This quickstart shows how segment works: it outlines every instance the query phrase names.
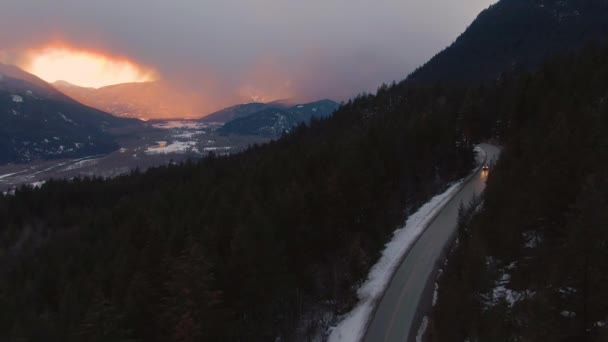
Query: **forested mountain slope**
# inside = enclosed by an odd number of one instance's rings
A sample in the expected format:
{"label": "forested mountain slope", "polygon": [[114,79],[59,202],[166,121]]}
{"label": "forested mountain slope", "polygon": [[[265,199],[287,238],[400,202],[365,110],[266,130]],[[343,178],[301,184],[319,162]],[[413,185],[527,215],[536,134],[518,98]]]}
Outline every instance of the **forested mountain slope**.
{"label": "forested mountain slope", "polygon": [[0,64],[0,163],[19,162],[26,162],[36,159],[67,158],[87,156],[110,152],[118,148],[113,136],[109,131],[113,128],[139,124],[136,120],[129,120],[117,118],[107,113],[80,104],[57,90],[42,80],[13,66]]}
{"label": "forested mountain slope", "polygon": [[409,82],[432,83],[438,81],[452,83],[458,82],[471,83],[482,81],[495,81],[503,72],[514,71],[529,71],[541,66],[545,59],[552,56],[576,51],[592,41],[605,40],[608,35],[608,0],[501,0],[482,13],[454,43],[408,77]]}
{"label": "forested mountain slope", "polygon": [[311,121],[310,127],[300,126],[280,140],[231,157],[207,159],[197,163],[163,167],[108,180],[86,179],[47,182],[40,190],[20,189],[14,196],[0,197],[0,323],[0,340],[89,341],[111,340],[172,341],[261,341],[302,339],[317,332],[319,320],[346,312],[354,303],[356,283],[364,278],[386,240],[411,211],[472,169],[474,158],[467,120],[458,114],[462,106],[463,91],[404,86],[382,87],[376,95],[362,95],[340,108],[331,118]]}
{"label": "forested mountain slope", "polygon": [[237,119],[249,116],[262,110],[270,108],[277,108],[282,109],[288,107],[288,106],[282,103],[259,103],[255,102],[251,103],[237,105],[226,108],[210,114],[200,119],[200,121],[204,122],[215,123],[225,123]]}
{"label": "forested mountain slope", "polygon": [[276,137],[289,132],[300,124],[308,124],[313,118],[322,119],[331,115],[340,105],[332,100],[322,100],[305,104],[300,104],[285,108],[277,107],[273,107],[269,104],[264,109],[246,116],[240,117],[228,122],[217,131],[221,134],[261,135],[273,137]]}
{"label": "forested mountain slope", "polygon": [[514,79],[506,78],[491,88],[480,88],[472,92],[470,111],[503,123],[506,128],[506,143],[499,163],[490,174],[481,212],[472,218],[466,215],[461,220],[458,243],[450,257],[446,271],[441,279],[438,306],[435,311],[432,332],[432,341],[608,341],[608,48],[589,48],[578,57],[552,61],[535,74]]}

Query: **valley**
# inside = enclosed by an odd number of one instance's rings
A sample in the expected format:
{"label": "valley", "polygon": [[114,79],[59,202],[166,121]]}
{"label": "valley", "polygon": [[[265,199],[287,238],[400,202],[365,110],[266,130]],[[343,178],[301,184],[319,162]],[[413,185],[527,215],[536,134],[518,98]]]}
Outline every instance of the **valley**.
{"label": "valley", "polygon": [[234,135],[228,136],[216,133],[217,128],[222,125],[190,120],[169,120],[167,121],[152,121],[136,126],[130,126],[114,130],[119,149],[108,154],[99,154],[75,158],[67,158],[47,160],[37,160],[27,163],[14,163],[0,166],[0,192],[10,193],[16,188],[26,184],[37,188],[49,179],[71,179],[77,177],[96,177],[109,178],[128,173],[136,169],[143,171],[149,168],[169,164],[176,164],[190,160],[197,160],[213,154],[217,156],[225,156],[239,152],[251,145],[267,142],[270,138],[259,136]]}
{"label": "valley", "polygon": [[[186,3],[151,6],[140,0],[120,3],[120,11],[105,1],[81,5],[90,18],[64,3],[47,7],[32,0],[17,0],[13,16],[33,27],[31,36],[0,19],[0,27],[18,37],[19,45],[0,36],[0,197],[0,341],[132,341],[161,342],[270,341],[281,342],[608,341],[608,69],[608,0],[492,0],[467,14],[457,12],[472,5],[440,0],[429,7],[428,1],[398,2],[362,2],[311,4],[270,0],[248,8],[249,0],[227,5]],[[73,41],[55,42],[40,34],[50,27],[35,27],[61,11],[71,14],[55,23]],[[99,23],[104,8],[119,17]],[[450,33],[433,45],[440,28]],[[452,28],[448,22],[458,16],[462,26]],[[80,15],[83,21],[66,25]]]}

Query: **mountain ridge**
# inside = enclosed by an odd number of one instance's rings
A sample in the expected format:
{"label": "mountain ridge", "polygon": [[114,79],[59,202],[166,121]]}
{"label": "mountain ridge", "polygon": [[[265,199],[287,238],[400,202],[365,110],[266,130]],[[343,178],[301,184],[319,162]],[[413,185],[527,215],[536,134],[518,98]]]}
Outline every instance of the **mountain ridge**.
{"label": "mountain ridge", "polygon": [[299,104],[288,107],[282,107],[270,106],[251,114],[236,118],[226,123],[217,131],[221,134],[226,135],[232,134],[247,135],[277,136],[290,131],[299,124],[304,123],[308,123],[315,117],[319,119],[327,117],[339,108],[339,104],[331,100],[325,99],[309,103]]}
{"label": "mountain ridge", "polygon": [[27,162],[38,159],[68,158],[107,153],[116,150],[118,146],[109,130],[130,125],[137,125],[137,120],[117,118],[108,113],[86,106],[59,91],[39,78],[13,66],[0,65],[0,163],[17,162]]}
{"label": "mountain ridge", "polygon": [[605,42],[608,35],[608,0],[502,0],[484,10],[454,42],[409,75],[405,81],[415,83],[473,83],[481,81],[493,81],[500,77],[501,73],[508,71],[532,71],[539,67],[549,57],[577,51],[590,42]]}
{"label": "mountain ridge", "polygon": [[197,94],[179,91],[165,82],[160,81],[123,83],[96,88],[90,88],[78,86],[65,81],[58,81],[53,84],[56,88],[77,100],[87,105],[110,113],[118,117],[129,118],[135,118],[143,120],[158,119],[169,119],[177,117],[184,118],[194,118],[200,110],[197,106]]}

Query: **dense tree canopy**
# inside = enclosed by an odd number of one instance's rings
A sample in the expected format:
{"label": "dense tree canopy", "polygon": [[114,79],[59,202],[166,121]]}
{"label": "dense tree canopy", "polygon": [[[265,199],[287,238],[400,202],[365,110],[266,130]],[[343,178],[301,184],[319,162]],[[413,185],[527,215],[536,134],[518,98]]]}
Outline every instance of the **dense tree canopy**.
{"label": "dense tree canopy", "polygon": [[608,49],[589,48],[578,57],[551,61],[536,74],[501,81],[495,89],[478,92],[482,117],[500,115],[500,120],[506,127],[506,144],[499,163],[490,175],[481,213],[469,221],[464,220],[459,229],[459,243],[450,256],[448,267],[440,281],[439,304],[434,313],[433,340],[440,341],[468,340],[491,341],[583,341],[608,339]]}
{"label": "dense tree canopy", "polygon": [[0,198],[0,340],[81,341],[180,341],[217,340],[266,341],[281,337],[288,340],[314,329],[315,319],[306,319],[318,312],[340,314],[352,306],[356,284],[363,279],[391,232],[404,221],[406,215],[450,183],[466,175],[473,166],[473,140],[460,113],[463,91],[401,85],[383,86],[376,95],[362,95],[342,106],[331,119],[313,120],[309,127],[302,125],[278,141],[253,147],[241,154],[226,158],[212,157],[200,162],[163,167],[110,179],[77,179],[70,181],[51,181],[38,190],[22,188],[14,195]]}

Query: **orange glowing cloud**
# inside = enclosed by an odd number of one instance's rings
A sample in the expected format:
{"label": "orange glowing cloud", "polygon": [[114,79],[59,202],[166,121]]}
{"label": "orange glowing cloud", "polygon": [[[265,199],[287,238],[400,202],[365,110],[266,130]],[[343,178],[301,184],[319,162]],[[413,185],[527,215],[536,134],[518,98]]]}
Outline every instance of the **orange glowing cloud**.
{"label": "orange glowing cloud", "polygon": [[122,83],[156,81],[158,77],[156,70],[139,65],[135,62],[123,57],[113,56],[100,51],[87,50],[75,48],[62,44],[52,44],[45,47],[29,50],[20,65],[24,69],[48,82],[63,80],[79,86],[97,88]]}
{"label": "orange glowing cloud", "polygon": [[288,76],[290,73],[283,67],[270,57],[267,56],[259,59],[243,76],[241,84],[238,89],[238,93],[243,100],[257,102],[270,102],[278,100],[298,100],[294,92],[292,80]]}

